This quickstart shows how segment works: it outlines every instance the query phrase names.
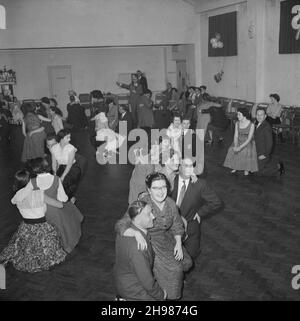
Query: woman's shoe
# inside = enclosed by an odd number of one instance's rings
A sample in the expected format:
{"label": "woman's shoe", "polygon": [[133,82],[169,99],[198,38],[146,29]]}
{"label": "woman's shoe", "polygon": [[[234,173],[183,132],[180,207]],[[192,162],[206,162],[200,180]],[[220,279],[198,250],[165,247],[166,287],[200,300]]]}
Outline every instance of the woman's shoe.
{"label": "woman's shoe", "polygon": [[248,176],[249,175],[249,171],[244,171],[244,176]]}
{"label": "woman's shoe", "polygon": [[231,170],[232,175],[233,174],[236,173],[236,170]]}

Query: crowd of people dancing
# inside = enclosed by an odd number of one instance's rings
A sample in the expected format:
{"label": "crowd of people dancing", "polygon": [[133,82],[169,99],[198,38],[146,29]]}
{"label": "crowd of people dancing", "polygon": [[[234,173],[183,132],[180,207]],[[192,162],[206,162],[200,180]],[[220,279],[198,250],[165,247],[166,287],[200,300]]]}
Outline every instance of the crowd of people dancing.
{"label": "crowd of people dancing", "polygon": [[[145,146],[134,150],[134,167],[129,183],[128,208],[125,214],[115,225],[116,243],[114,274],[118,300],[176,300],[181,299],[185,276],[193,267],[200,252],[201,221],[222,209],[223,202],[204,177],[204,147],[200,156],[196,149],[197,143],[210,145],[214,142],[222,142],[230,126],[224,107],[216,98],[209,95],[205,86],[187,88],[181,93],[168,82],[166,90],[161,93],[163,98],[158,104],[154,104],[145,74],[139,71],[132,76],[130,85],[117,82],[118,86],[129,91],[129,104],[119,104],[116,95],[108,94],[104,96],[101,90],[94,90],[90,93],[91,101],[89,118],[74,91],[69,92],[68,114],[65,119],[55,99],[41,98],[39,103],[31,102],[19,103],[15,97],[1,100],[1,141],[9,141],[8,123],[20,124],[24,138],[21,160],[24,165],[14,175],[12,204],[16,205],[22,217],[22,221],[7,245],[0,254],[0,263],[5,267],[10,261],[17,270],[34,273],[45,270],[62,263],[78,244],[81,236],[81,226],[84,216],[76,205],[76,195],[78,187],[87,168],[87,161],[70,142],[72,133],[82,130],[87,130],[99,164],[109,163],[112,156],[118,154],[121,146],[127,143],[128,133],[137,128],[145,131],[148,138]],[[232,174],[243,170],[245,176],[275,176],[284,172],[284,165],[272,158],[273,146],[272,124],[280,121],[279,94],[270,94],[271,103],[268,109],[256,108],[254,120],[246,108],[238,108],[233,140],[224,162],[224,167],[230,168]],[[169,111],[170,119],[160,140],[151,145],[151,129],[155,129],[155,110]],[[126,132],[120,129],[125,124]]]}

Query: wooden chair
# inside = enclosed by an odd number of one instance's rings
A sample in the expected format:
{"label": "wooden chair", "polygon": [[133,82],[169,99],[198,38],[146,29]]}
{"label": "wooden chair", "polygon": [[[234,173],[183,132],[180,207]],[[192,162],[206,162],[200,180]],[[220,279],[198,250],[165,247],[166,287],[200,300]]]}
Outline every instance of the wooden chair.
{"label": "wooden chair", "polygon": [[295,141],[295,131],[294,124],[295,112],[295,108],[291,106],[284,106],[281,115],[281,123],[279,124],[274,124],[272,125],[272,129],[275,135],[276,144],[280,142],[279,138],[279,134],[282,133],[283,136],[284,132],[288,132],[291,134],[293,144]]}
{"label": "wooden chair", "polygon": [[296,143],[296,139],[299,147],[300,137],[300,107],[295,107],[294,110],[294,115],[291,126],[291,130],[293,141],[293,143]]}

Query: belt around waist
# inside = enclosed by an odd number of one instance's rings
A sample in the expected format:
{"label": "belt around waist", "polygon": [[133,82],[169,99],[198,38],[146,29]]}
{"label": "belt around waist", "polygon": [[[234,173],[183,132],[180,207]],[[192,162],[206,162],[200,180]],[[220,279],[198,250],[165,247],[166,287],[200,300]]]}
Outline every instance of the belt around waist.
{"label": "belt around waist", "polygon": [[44,223],[46,222],[46,218],[45,216],[40,218],[34,219],[29,219],[23,218],[24,223],[29,224],[37,224]]}

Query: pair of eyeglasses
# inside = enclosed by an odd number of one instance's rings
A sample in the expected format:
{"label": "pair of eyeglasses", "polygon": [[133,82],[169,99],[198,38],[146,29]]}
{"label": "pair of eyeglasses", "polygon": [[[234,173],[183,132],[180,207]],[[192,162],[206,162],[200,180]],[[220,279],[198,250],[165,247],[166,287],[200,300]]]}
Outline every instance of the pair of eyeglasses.
{"label": "pair of eyeglasses", "polygon": [[151,187],[152,190],[157,191],[162,190],[166,190],[167,188],[167,186],[164,186],[160,187]]}

